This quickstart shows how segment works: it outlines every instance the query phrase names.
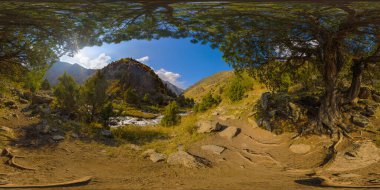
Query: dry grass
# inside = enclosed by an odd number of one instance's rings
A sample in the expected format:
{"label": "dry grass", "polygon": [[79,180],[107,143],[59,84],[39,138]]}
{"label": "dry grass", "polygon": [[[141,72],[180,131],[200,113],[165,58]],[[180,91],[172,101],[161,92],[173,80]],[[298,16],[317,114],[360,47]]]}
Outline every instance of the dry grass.
{"label": "dry grass", "polygon": [[127,126],[115,129],[112,130],[115,137],[118,141],[123,142],[128,142],[135,143],[141,145],[145,149],[151,148],[155,149],[160,152],[169,154],[176,151],[178,146],[181,145],[186,149],[189,145],[198,140],[205,136],[204,135],[196,133],[196,127],[197,115],[191,115],[181,118],[181,124],[171,127],[153,126],[147,127],[131,126]]}

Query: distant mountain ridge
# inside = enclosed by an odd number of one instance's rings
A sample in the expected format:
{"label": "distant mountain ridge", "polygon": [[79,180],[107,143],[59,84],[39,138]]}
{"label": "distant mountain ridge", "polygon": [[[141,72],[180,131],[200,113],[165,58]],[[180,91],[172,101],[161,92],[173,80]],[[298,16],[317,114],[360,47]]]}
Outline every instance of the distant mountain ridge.
{"label": "distant mountain ridge", "polygon": [[72,64],[65,62],[58,62],[54,64],[46,71],[45,77],[53,87],[54,86],[58,83],[58,78],[66,72],[70,75],[75,79],[77,83],[81,84],[87,79],[94,74],[97,70],[93,69],[87,69],[83,67],[78,64]]}
{"label": "distant mountain ridge", "polygon": [[107,80],[111,82],[114,91],[119,91],[117,96],[123,96],[123,91],[131,90],[140,98],[148,94],[150,98],[157,101],[157,102],[169,100],[183,93],[185,91],[167,81],[162,80],[150,67],[130,58],[126,58],[111,63],[102,69],[98,70],[94,69],[87,69],[77,64],[72,64],[64,62],[58,62],[55,64],[46,72],[45,77],[50,83],[53,86],[58,83],[58,78],[66,72],[74,78],[78,84],[82,84],[97,71],[103,72]]}

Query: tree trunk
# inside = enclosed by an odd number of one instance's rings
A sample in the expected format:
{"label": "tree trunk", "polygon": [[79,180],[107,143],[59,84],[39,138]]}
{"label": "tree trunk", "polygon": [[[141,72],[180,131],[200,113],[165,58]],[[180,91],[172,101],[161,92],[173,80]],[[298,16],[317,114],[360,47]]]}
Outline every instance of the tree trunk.
{"label": "tree trunk", "polygon": [[364,65],[361,61],[355,60],[354,60],[352,68],[352,80],[351,85],[348,92],[347,98],[347,102],[351,102],[356,98],[357,98],[360,92],[361,83],[362,79],[362,74],[364,70]]}
{"label": "tree trunk", "polygon": [[336,87],[339,73],[343,64],[342,63],[343,59],[340,57],[341,55],[339,51],[339,46],[336,42],[335,44],[333,39],[331,39],[330,43],[325,46],[323,59],[322,60],[324,64],[322,65],[324,66],[322,71],[323,79],[325,86],[325,92],[323,98],[322,96],[321,105],[319,109],[318,121],[317,130],[321,133],[325,133],[332,134],[336,133],[338,128],[338,124],[341,118],[340,112],[338,107],[337,96],[337,91]]}

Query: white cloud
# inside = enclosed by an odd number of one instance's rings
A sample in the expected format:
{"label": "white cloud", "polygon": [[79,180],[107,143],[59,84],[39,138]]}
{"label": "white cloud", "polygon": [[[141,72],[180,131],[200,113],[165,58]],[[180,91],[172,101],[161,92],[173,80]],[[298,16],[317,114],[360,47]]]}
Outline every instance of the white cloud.
{"label": "white cloud", "polygon": [[177,87],[184,88],[184,83],[178,80],[181,78],[181,75],[178,73],[171,72],[166,70],[162,68],[160,69],[155,71],[158,76],[163,80],[170,82],[172,84],[176,85]]}
{"label": "white cloud", "polygon": [[146,56],[136,59],[138,62],[145,63],[149,61],[149,56]]}
{"label": "white cloud", "polygon": [[91,69],[100,69],[108,65],[111,61],[111,57],[107,55],[104,53],[99,54],[98,57],[92,59],[89,57],[80,52],[71,57],[66,55],[65,55],[60,58],[61,61],[66,62],[73,64],[77,63],[78,64],[86,68]]}

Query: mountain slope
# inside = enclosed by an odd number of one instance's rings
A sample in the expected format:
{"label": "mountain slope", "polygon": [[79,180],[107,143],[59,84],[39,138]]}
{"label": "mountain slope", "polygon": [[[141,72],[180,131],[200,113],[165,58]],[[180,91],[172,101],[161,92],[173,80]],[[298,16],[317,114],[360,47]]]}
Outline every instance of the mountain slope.
{"label": "mountain slope", "polygon": [[233,71],[222,71],[201,80],[195,84],[193,85],[184,92],[185,97],[192,98],[197,101],[198,101],[205,95],[210,92],[214,94],[220,94],[228,83],[235,75]]}
{"label": "mountain slope", "polygon": [[127,58],[129,59],[123,59],[113,62],[101,70],[105,76],[112,84],[111,86],[114,96],[123,97],[127,91],[133,93],[136,98],[141,100],[144,96],[148,95],[151,102],[162,104],[166,103],[177,96],[171,91],[151,68],[133,59]]}
{"label": "mountain slope", "polygon": [[64,62],[58,62],[54,64],[47,71],[45,75],[45,78],[49,81],[51,85],[55,86],[58,82],[58,80],[57,79],[66,72],[70,75],[75,79],[77,83],[81,84],[88,78],[97,71],[93,69],[87,69],[77,64],[72,64]]}
{"label": "mountain slope", "polygon": [[177,96],[182,94],[184,91],[184,90],[167,81],[163,80],[162,81],[166,86],[169,90],[171,90],[174,94],[178,95]]}

